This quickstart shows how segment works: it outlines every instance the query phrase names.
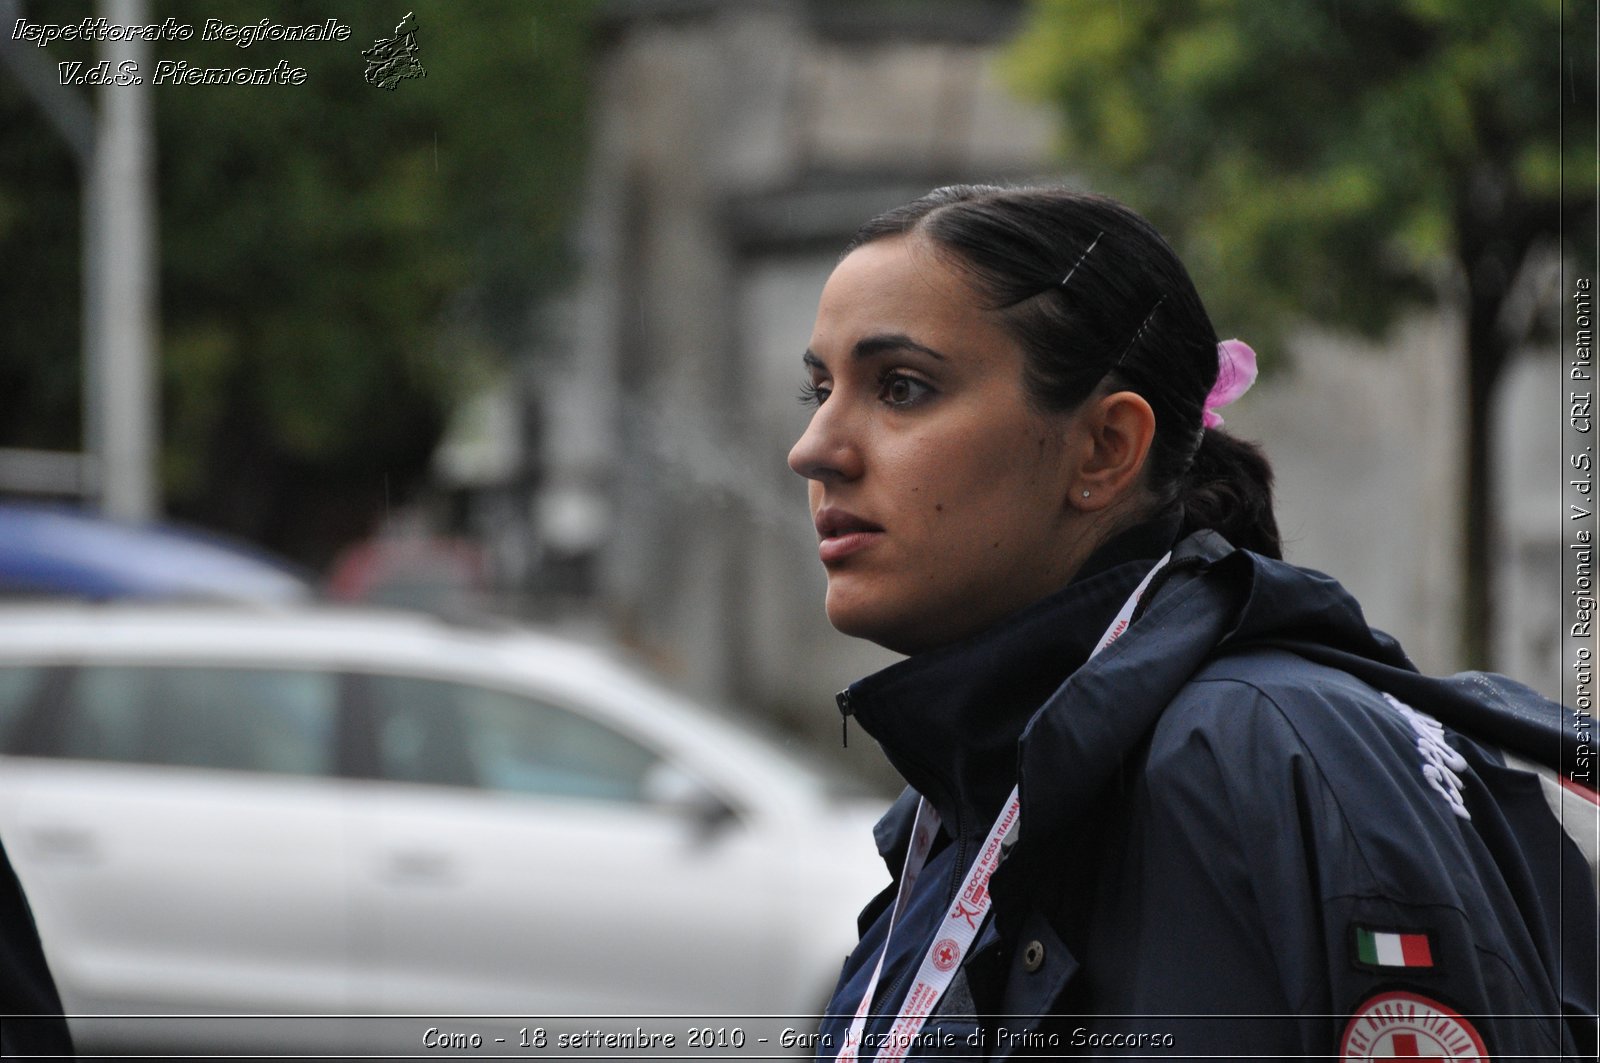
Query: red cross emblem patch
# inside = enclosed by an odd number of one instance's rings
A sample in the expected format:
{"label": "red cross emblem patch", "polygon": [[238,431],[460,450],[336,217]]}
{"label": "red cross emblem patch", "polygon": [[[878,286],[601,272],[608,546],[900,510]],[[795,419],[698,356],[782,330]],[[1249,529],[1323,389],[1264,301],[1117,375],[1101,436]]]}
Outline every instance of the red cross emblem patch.
{"label": "red cross emblem patch", "polygon": [[1340,1060],[1347,1061],[1401,1058],[1436,1061],[1473,1061],[1488,1063],[1489,1056],[1482,1038],[1468,1020],[1439,1002],[1410,992],[1392,991],[1371,997],[1359,1006],[1345,1029],[1340,1046]]}

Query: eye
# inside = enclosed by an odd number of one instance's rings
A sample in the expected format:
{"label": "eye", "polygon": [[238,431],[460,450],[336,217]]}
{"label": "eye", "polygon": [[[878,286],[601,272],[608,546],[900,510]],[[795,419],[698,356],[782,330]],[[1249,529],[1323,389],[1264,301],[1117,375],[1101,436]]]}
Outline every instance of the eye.
{"label": "eye", "polygon": [[880,383],[879,399],[890,406],[903,407],[916,405],[933,392],[933,388],[924,381],[900,371],[892,371],[885,374]]}
{"label": "eye", "polygon": [[831,389],[824,385],[808,381],[802,384],[798,398],[801,405],[815,408],[820,406],[827,398]]}

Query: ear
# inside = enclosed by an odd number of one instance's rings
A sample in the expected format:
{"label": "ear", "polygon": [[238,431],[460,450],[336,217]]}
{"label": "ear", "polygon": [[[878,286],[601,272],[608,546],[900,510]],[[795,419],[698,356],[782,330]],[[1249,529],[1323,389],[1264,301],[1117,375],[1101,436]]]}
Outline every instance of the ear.
{"label": "ear", "polygon": [[1128,496],[1140,486],[1145,463],[1154,438],[1155,416],[1149,404],[1142,396],[1130,391],[1118,391],[1085,402],[1079,413],[1079,426],[1083,458],[1075,471],[1075,482],[1069,501],[1080,510],[1090,512],[1101,510]]}

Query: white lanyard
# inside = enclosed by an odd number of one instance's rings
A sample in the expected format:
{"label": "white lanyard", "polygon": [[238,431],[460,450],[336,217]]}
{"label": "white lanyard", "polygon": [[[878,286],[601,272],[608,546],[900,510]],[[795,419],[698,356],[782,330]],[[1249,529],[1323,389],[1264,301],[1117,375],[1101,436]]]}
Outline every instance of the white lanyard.
{"label": "white lanyard", "polygon": [[[1018,826],[1020,817],[1019,791],[1014,787],[960,886],[954,908],[944,917],[887,1034],[876,1041],[878,1063],[902,1060],[915,1044],[920,1030],[947,988],[992,905],[988,884]],[[925,797],[919,802],[905,863],[882,950],[837,1058],[840,1063],[857,1063],[865,1024],[875,995],[896,922],[924,866],[931,843],[942,819]],[[1170,561],[1170,552],[1162,557],[1133,591],[1090,654],[1090,660],[1124,633],[1153,577]]]}

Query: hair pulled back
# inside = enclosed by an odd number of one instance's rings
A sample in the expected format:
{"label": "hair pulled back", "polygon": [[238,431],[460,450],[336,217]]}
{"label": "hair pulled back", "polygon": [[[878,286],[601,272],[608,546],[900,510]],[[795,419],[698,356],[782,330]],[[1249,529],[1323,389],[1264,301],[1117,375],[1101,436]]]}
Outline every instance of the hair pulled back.
{"label": "hair pulled back", "polygon": [[1202,405],[1218,374],[1217,335],[1187,271],[1163,237],[1137,213],[1107,197],[1060,188],[953,185],[873,218],[857,231],[844,252],[887,237],[914,233],[929,240],[951,263],[964,271],[1025,352],[1024,380],[1031,396],[1044,410],[1073,410],[1103,381],[1143,396],[1155,413],[1156,430],[1147,460],[1148,484],[1160,508],[1181,506],[1183,534],[1205,528],[1216,530],[1236,546],[1280,558],[1281,546],[1272,506],[1270,465],[1258,446],[1202,425]]}

